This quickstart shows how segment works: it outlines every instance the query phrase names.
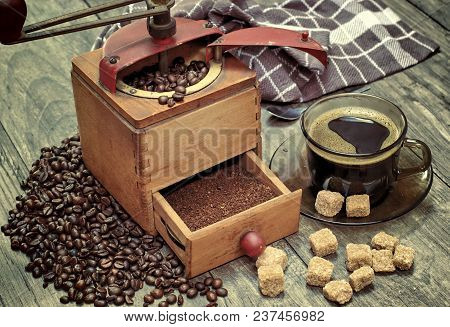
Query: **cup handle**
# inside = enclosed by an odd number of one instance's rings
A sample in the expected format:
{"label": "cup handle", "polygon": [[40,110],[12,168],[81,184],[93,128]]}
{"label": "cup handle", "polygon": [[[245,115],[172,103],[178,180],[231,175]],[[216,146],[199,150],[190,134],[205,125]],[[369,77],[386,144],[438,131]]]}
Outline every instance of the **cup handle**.
{"label": "cup handle", "polygon": [[415,167],[403,168],[397,168],[396,174],[397,176],[396,180],[400,180],[415,174],[427,171],[431,165],[432,157],[431,151],[429,147],[423,142],[415,139],[410,139],[406,138],[403,142],[402,147],[413,148],[419,148],[422,153],[422,160],[421,164]]}

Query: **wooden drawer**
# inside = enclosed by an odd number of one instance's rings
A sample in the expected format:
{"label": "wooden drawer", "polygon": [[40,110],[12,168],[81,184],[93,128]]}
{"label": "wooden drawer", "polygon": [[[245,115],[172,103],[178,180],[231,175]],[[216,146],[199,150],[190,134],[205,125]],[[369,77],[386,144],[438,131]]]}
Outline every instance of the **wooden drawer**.
{"label": "wooden drawer", "polygon": [[240,156],[239,163],[243,168],[255,176],[261,181],[273,189],[278,196],[268,201],[194,232],[190,230],[160,192],[153,193],[153,200],[155,223],[155,227],[186,267],[187,277],[194,277],[243,255],[239,243],[240,239],[247,231],[254,230],[259,231],[268,244],[298,231],[299,225],[301,197],[302,190],[291,192],[260,159],[253,151],[249,151]]}

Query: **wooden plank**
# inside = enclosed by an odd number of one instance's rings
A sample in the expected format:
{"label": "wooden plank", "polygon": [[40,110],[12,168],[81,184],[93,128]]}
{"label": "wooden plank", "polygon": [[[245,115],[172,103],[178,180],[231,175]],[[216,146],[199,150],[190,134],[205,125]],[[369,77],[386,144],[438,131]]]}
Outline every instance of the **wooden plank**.
{"label": "wooden plank", "polygon": [[[0,120],[27,164],[35,159],[41,147],[50,144],[58,144],[61,139],[76,133],[77,127],[73,102],[73,97],[70,82],[71,56],[89,49],[100,29],[96,29],[12,46],[1,46],[0,76],[7,79],[0,86],[0,109]],[[27,1],[28,11],[27,23],[31,23],[66,13],[68,9],[67,1],[58,0],[42,5],[42,1],[36,0]],[[70,5],[71,10],[83,9],[87,6],[81,1],[73,1]]]}
{"label": "wooden plank", "polygon": [[450,27],[450,20],[448,15],[450,8],[450,4],[448,0],[407,0],[421,10],[430,17],[432,18],[448,30]]}

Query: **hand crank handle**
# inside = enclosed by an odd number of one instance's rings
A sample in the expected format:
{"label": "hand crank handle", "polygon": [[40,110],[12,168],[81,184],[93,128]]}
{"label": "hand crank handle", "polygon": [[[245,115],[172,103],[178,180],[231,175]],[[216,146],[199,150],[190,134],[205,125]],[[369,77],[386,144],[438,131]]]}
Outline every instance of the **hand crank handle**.
{"label": "hand crank handle", "polygon": [[148,17],[156,16],[165,16],[154,21],[149,20],[149,31],[151,35],[157,38],[171,37],[175,32],[174,20],[170,16],[170,9],[174,4],[174,0],[147,0],[147,10],[126,15],[122,15],[105,19],[42,31],[41,30],[92,15],[128,5],[143,0],[119,0],[89,8],[81,10],[33,24],[24,27],[27,14],[27,8],[25,0],[0,0],[0,43],[7,44],[12,44],[25,42],[84,30],[106,25]]}

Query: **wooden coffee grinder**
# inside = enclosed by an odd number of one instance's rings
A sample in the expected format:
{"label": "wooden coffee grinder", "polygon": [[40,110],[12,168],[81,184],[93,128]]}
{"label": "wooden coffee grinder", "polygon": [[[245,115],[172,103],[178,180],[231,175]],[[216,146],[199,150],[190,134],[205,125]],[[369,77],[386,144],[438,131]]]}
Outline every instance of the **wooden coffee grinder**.
{"label": "wooden coffee grinder", "polygon": [[[170,10],[175,0],[148,1],[148,10],[101,21],[46,31],[36,31],[68,21],[135,2],[122,0],[26,27],[19,38],[2,36],[2,43],[17,43],[109,24],[119,21],[135,20],[111,35],[103,48],[79,55],[73,59],[72,82],[85,165],[137,222],[150,234],[160,233],[185,266],[188,277],[192,277],[243,255],[239,242],[242,236],[252,230],[258,231],[268,244],[299,230],[301,191],[291,192],[267,167],[261,160],[260,97],[255,73],[226,51],[233,48],[245,46],[287,46],[307,52],[326,65],[326,53],[318,43],[309,37],[307,32],[300,33],[287,30],[265,27],[248,28],[224,35],[220,29],[207,22],[171,17]],[[198,173],[234,157],[239,157],[239,164],[273,189],[278,196],[267,202],[194,232],[189,229],[165,199],[161,190]],[[124,83],[124,77],[146,66],[158,64],[161,71],[166,72],[173,59],[181,55],[186,61],[201,60],[207,63],[209,70],[206,76],[197,84],[187,87],[185,99],[172,107],[159,104],[158,99],[161,95],[173,96],[173,92],[160,93],[140,90]]]}

